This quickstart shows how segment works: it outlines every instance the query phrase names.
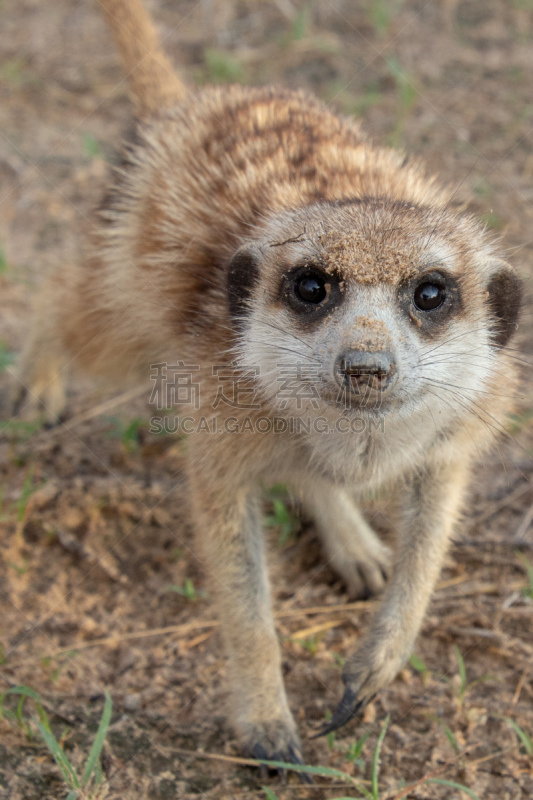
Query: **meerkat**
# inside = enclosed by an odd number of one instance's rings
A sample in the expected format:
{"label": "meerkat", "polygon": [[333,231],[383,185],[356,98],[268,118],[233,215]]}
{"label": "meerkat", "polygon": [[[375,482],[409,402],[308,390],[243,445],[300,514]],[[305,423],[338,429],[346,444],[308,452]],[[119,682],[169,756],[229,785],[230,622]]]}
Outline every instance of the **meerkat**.
{"label": "meerkat", "polygon": [[[344,696],[323,734],[344,724],[397,675],[411,652],[460,512],[473,461],[486,447],[508,408],[515,373],[506,346],[516,327],[521,290],[519,280],[476,220],[451,208],[451,194],[403,154],[371,145],[354,120],[338,116],[311,95],[275,88],[224,87],[188,92],[159,48],[154,28],[140,0],[100,0],[130,81],[136,111],[135,136],[124,145],[123,158],[100,212],[91,250],[84,262],[53,274],[38,300],[33,330],[22,358],[20,380],[55,418],[62,411],[67,366],[118,382],[147,379],[151,365],[177,362],[189,368],[202,397],[192,410],[187,472],[198,546],[220,614],[229,670],[231,722],[244,750],[260,758],[301,763],[301,744],[284,688],[262,545],[260,485],[285,482],[295,489],[314,518],[328,557],[354,597],[383,591],[381,602],[357,651],[345,660]],[[358,509],[357,499],[381,489],[397,491],[400,501],[395,554],[379,540]],[[222,370],[248,381],[250,403],[219,403]],[[216,422],[216,433],[204,423],[208,419]]]}

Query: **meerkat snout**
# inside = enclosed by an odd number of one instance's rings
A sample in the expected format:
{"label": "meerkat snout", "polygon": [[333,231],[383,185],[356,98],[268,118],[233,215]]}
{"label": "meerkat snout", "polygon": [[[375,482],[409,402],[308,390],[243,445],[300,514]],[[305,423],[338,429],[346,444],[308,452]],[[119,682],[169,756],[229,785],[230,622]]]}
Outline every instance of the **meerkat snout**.
{"label": "meerkat snout", "polygon": [[365,403],[371,402],[374,395],[381,395],[390,390],[397,380],[396,360],[392,352],[383,350],[369,351],[357,349],[352,349],[341,353],[336,362],[336,378],[340,386],[347,389]]}

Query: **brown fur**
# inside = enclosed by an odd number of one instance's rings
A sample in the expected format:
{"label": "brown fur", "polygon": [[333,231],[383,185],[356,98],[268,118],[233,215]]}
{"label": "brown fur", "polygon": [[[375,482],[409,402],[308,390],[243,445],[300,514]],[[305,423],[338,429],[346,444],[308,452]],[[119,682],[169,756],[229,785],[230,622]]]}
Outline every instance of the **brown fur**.
{"label": "brown fur", "polygon": [[[21,379],[54,417],[62,410],[64,375],[69,364],[113,381],[148,380],[149,364],[181,361],[201,367],[194,377],[202,386],[201,405],[191,416],[216,418],[225,435],[197,434],[191,437],[189,478],[199,549],[221,612],[232,689],[231,718],[244,747],[258,755],[297,761],[299,742],[284,690],[261,542],[260,482],[291,481],[315,518],[329,558],[354,596],[382,589],[394,559],[359,513],[353,498],[387,484],[399,490],[402,509],[393,574],[366,639],[345,667],[346,700],[333,722],[341,725],[355,708],[392,680],[411,651],[460,510],[471,462],[490,439],[494,423],[506,410],[514,373],[503,347],[515,324],[514,307],[519,291],[516,279],[475,221],[449,210],[447,193],[402,154],[370,145],[353,120],[341,118],[306,93],[261,88],[213,88],[188,96],[155,44],[155,32],[139,0],[107,0],[103,4],[123,59],[142,120],[100,213],[100,224],[87,261],[53,276],[37,303],[34,328],[21,363]],[[341,354],[383,352],[396,348],[401,378],[384,413],[361,408],[365,433],[344,436],[334,427],[354,420],[338,410],[333,365]],[[319,372],[319,390],[304,401],[301,412],[324,417],[334,433],[229,433],[228,426],[288,416],[275,400],[275,365],[291,354]],[[212,366],[235,361],[243,369],[260,364],[260,409],[228,408],[215,402],[220,385]],[[304,265],[324,271],[334,304],[315,314],[292,311],[291,276]],[[424,274],[447,274],[450,310],[427,315],[413,306],[413,293]],[[506,392],[492,391],[505,378]],[[300,389],[313,385],[301,377]]]}

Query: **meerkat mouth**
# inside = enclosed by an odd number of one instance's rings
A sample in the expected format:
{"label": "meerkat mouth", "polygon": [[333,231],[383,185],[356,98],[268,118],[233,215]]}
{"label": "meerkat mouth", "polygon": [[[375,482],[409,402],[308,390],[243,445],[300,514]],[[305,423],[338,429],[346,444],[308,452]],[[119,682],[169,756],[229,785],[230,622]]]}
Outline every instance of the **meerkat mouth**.
{"label": "meerkat mouth", "polygon": [[353,371],[346,375],[346,382],[353,390],[357,391],[366,387],[373,390],[380,391],[386,388],[390,382],[391,377],[389,372],[378,369],[377,371],[367,370],[361,368]]}
{"label": "meerkat mouth", "polygon": [[375,407],[381,403],[397,381],[398,375],[395,358],[391,352],[381,350],[373,352],[359,349],[349,351],[341,355],[337,361],[336,370],[337,382],[344,391],[346,396],[346,405],[369,406]]}

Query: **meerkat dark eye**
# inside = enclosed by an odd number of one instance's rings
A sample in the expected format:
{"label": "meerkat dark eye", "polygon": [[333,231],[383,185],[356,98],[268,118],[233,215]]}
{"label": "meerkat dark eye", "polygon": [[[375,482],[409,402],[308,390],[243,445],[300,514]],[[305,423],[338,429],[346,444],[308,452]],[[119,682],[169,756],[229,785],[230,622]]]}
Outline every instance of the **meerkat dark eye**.
{"label": "meerkat dark eye", "polygon": [[444,302],[446,298],[446,288],[433,282],[423,282],[416,287],[414,294],[414,303],[417,309],[424,311],[431,311],[440,307]]}
{"label": "meerkat dark eye", "polygon": [[282,298],[293,311],[303,318],[317,320],[334,309],[342,299],[342,287],[339,277],[335,274],[330,274],[317,265],[307,264],[292,270],[282,276],[281,294]]}
{"label": "meerkat dark eye", "polygon": [[310,269],[299,274],[294,281],[294,291],[299,300],[303,302],[317,305],[323,302],[328,295],[328,283],[325,275],[314,269]]}
{"label": "meerkat dark eye", "polygon": [[435,271],[418,276],[400,287],[399,296],[401,308],[409,317],[421,335],[433,336],[439,333],[450,318],[461,310],[462,306],[461,289],[459,282],[454,276],[444,271]]}

